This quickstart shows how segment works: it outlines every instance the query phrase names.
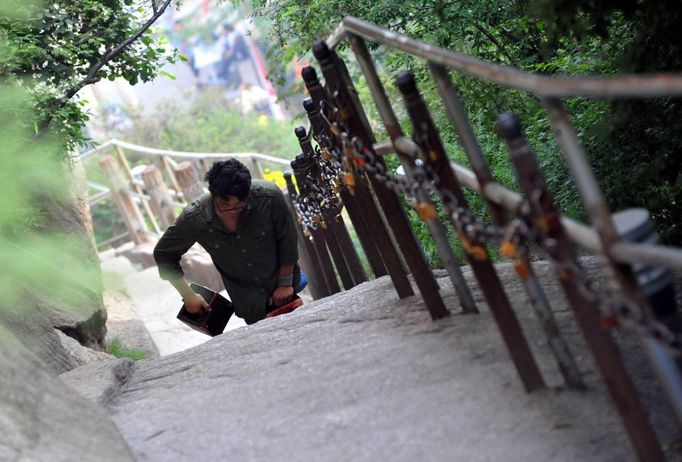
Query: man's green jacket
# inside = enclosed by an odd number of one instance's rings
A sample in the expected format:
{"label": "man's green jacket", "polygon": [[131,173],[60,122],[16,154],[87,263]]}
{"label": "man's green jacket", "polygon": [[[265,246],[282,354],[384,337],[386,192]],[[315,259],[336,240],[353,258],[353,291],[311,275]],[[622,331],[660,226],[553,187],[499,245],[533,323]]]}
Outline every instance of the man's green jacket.
{"label": "man's green jacket", "polygon": [[184,276],[180,262],[181,257],[197,241],[210,255],[215,266],[220,273],[226,289],[235,307],[235,313],[251,324],[265,317],[267,301],[278,284],[280,266],[294,265],[294,286],[300,279],[300,270],[297,264],[297,237],[292,214],[287,206],[282,192],[275,184],[254,179],[247,201],[247,207],[241,212],[235,232],[229,232],[214,212],[213,204],[210,194],[205,194],[185,208],[174,224],[168,228],[155,247],[154,254],[161,278],[168,280],[177,279]]}

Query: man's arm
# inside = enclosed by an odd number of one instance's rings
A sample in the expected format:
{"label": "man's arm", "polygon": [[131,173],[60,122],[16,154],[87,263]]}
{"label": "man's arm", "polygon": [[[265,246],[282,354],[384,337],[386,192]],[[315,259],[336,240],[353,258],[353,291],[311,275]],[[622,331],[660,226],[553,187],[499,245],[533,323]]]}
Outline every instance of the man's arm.
{"label": "man's arm", "polygon": [[170,226],[156,244],[154,251],[154,257],[158,267],[160,277],[170,282],[182,297],[188,311],[192,313],[198,312],[203,308],[208,309],[208,303],[198,294],[194,293],[185,279],[180,262],[181,258],[196,241],[196,230],[192,225],[193,215],[185,210],[178,218],[175,224]]}
{"label": "man's arm", "polygon": [[210,311],[210,307],[203,297],[193,291],[183,276],[182,278],[171,280],[169,281],[182,297],[186,308],[191,313],[197,313],[203,309]]}
{"label": "man's arm", "polygon": [[269,305],[279,307],[291,301],[294,293],[293,282],[293,275],[294,265],[288,265],[284,266],[281,266],[279,270],[279,281],[278,286],[273,293],[268,302]]}

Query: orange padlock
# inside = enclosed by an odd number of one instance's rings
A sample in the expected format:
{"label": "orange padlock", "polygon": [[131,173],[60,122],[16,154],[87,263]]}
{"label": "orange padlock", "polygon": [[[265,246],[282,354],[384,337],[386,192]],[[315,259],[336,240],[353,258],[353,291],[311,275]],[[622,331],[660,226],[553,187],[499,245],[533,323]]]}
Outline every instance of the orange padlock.
{"label": "orange padlock", "polygon": [[343,181],[345,185],[351,187],[355,186],[355,178],[352,172],[345,172],[343,176]]}
{"label": "orange padlock", "polygon": [[500,250],[503,255],[508,258],[512,258],[517,254],[518,248],[515,244],[509,241],[504,241],[501,246]]}
{"label": "orange padlock", "polygon": [[435,206],[431,203],[418,203],[414,206],[416,211],[421,220],[435,220],[437,217],[437,211]]}

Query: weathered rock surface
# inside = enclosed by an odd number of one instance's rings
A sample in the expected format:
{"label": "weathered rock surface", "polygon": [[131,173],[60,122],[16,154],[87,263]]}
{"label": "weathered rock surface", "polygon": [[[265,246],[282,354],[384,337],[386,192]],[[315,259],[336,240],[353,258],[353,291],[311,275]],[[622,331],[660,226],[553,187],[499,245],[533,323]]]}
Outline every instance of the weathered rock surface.
{"label": "weathered rock surface", "polygon": [[[478,287],[472,282],[472,292],[482,311],[481,315],[458,315],[432,323],[419,296],[398,300],[387,276],[306,306],[292,313],[237,329],[181,353],[137,363],[109,405],[113,419],[139,461],[229,460],[268,461],[352,460],[435,461],[574,461],[578,460],[619,461],[635,460],[630,443],[555,283],[550,281],[552,270],[543,262],[537,268],[564,333],[575,354],[590,390],[584,393],[564,389],[557,368],[544,344],[544,339],[509,265],[500,265],[501,278],[509,282],[509,293],[550,389],[526,395],[517,376]],[[664,443],[668,444],[679,436],[649,369],[632,336],[624,335],[620,341]],[[447,278],[439,278],[445,302],[455,313],[459,307]],[[471,281],[469,269],[464,274]]]}
{"label": "weathered rock surface", "polygon": [[0,306],[0,327],[4,327],[13,333],[16,338],[30,351],[46,364],[54,373],[61,373],[78,366],[78,362],[64,347],[59,337],[45,313],[40,307],[40,299],[26,289],[23,295],[11,306]]}
{"label": "weathered rock surface", "polygon": [[75,367],[85,366],[94,362],[98,362],[112,359],[114,357],[103,351],[94,350],[90,348],[82,346],[78,341],[58,330],[55,330],[60,340],[60,342],[74,361],[76,365]]}
{"label": "weathered rock surface", "polygon": [[94,362],[84,367],[80,367],[64,373],[58,377],[84,397],[101,405],[106,405],[119,393],[121,386],[125,384],[129,378],[134,368],[134,361],[127,358],[114,359],[116,358],[105,361]]}
{"label": "weathered rock surface", "polygon": [[47,370],[44,363],[26,349],[12,333],[0,326],[0,421],[0,461],[65,462],[74,460],[123,462],[134,460],[125,442],[107,414],[101,407],[80,396]]}
{"label": "weathered rock surface", "polygon": [[38,200],[44,217],[41,231],[48,235],[58,236],[64,242],[71,245],[64,248],[60,256],[53,261],[48,262],[36,260],[36,264],[43,266],[42,271],[52,271],[68,279],[73,268],[86,268],[87,272],[78,272],[79,279],[71,278],[74,292],[71,296],[72,302],[66,304],[55,301],[54,297],[37,295],[42,309],[54,327],[79,341],[83,345],[91,347],[103,347],[105,336],[106,310],[103,304],[99,260],[95,246],[88,200],[87,188],[81,164],[76,160],[70,173],[69,193],[67,200],[43,196]]}

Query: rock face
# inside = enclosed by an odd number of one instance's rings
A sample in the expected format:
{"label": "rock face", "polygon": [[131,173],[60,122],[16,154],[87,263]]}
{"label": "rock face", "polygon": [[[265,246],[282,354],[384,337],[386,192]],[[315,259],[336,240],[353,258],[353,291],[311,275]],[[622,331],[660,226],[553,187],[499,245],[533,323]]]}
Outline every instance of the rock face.
{"label": "rock face", "polygon": [[102,291],[99,261],[95,246],[87,195],[81,164],[77,161],[67,178],[71,179],[68,200],[61,200],[51,197],[42,197],[39,202],[44,215],[42,232],[59,236],[63,241],[70,244],[69,251],[65,251],[57,261],[45,262],[35,261],[41,265],[51,265],[53,271],[68,277],[71,268],[84,266],[89,271],[85,274],[79,274],[80,279],[87,276],[87,280],[73,280],[74,287],[73,302],[66,305],[54,302],[52,298],[42,297],[42,309],[47,315],[53,326],[79,341],[82,345],[94,347],[104,347],[106,312],[101,295]]}
{"label": "rock face", "polygon": [[94,350],[83,346],[77,341],[71,337],[58,330],[55,330],[60,340],[61,345],[64,347],[70,356],[75,362],[77,367],[84,366],[96,362],[104,361],[115,358],[106,352]]}
{"label": "rock face", "polygon": [[[589,388],[586,393],[567,390],[544,343],[544,339],[509,265],[500,265],[501,278],[506,281],[516,310],[550,389],[526,395],[481,295],[468,269],[464,271],[482,313],[478,315],[457,315],[432,323],[420,297],[399,300],[387,276],[302,307],[295,312],[226,333],[196,347],[167,357],[139,362],[118,387],[118,396],[105,398],[114,420],[138,461],[232,460],[267,461],[353,460],[516,461],[635,460],[630,443],[555,283],[551,279],[549,265],[542,263],[536,266],[566,337],[572,347]],[[636,350],[636,341],[626,335],[621,340],[643,395],[653,413],[652,417],[666,444],[679,436],[640,350]],[[455,314],[459,307],[447,277],[438,279],[446,304]]]}
{"label": "rock face", "polygon": [[129,379],[134,367],[134,362],[126,358],[112,359],[108,361],[91,362],[89,365],[75,369],[60,375],[62,380],[82,396],[101,405],[108,405],[111,400],[118,395],[120,389]]}
{"label": "rock face", "polygon": [[0,429],[0,461],[40,461],[50,462],[82,460],[121,462],[134,460],[125,442],[107,414],[102,408],[79,395],[46,370],[44,363],[26,349],[20,341],[4,328],[0,326],[0,370]]}
{"label": "rock face", "polygon": [[31,294],[28,290],[23,290],[24,295],[12,306],[0,306],[0,326],[12,332],[14,337],[20,341],[24,346],[41,360],[55,373],[65,372],[79,365],[78,361],[64,348],[57,333],[45,313],[40,307],[41,301],[35,294]]}

